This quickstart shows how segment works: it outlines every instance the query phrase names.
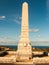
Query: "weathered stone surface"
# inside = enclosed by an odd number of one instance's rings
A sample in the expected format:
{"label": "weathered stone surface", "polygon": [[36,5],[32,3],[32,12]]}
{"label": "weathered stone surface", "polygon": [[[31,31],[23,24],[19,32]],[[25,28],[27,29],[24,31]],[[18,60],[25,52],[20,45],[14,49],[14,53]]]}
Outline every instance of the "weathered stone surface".
{"label": "weathered stone surface", "polygon": [[28,23],[28,3],[24,2],[22,6],[22,18],[21,31],[21,35],[20,40],[18,46],[18,56],[22,58],[23,59],[28,59],[32,57],[32,50],[29,37],[29,30],[28,26],[29,28]]}

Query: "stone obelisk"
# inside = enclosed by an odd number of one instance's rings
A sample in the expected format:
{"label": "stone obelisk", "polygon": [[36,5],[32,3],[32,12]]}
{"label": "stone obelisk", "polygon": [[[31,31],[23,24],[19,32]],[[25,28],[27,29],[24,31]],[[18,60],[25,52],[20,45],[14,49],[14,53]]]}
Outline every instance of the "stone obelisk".
{"label": "stone obelisk", "polygon": [[22,18],[21,31],[21,35],[20,40],[18,46],[18,50],[19,56],[24,58],[28,58],[28,59],[32,57],[32,50],[29,37],[29,32],[28,19],[28,3],[24,2],[22,6]]}

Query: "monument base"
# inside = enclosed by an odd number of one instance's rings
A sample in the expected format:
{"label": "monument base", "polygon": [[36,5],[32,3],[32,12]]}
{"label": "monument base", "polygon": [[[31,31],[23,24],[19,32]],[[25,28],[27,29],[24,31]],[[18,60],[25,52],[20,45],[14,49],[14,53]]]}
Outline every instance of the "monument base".
{"label": "monument base", "polygon": [[32,49],[30,44],[28,44],[22,43],[24,44],[19,43],[18,46],[18,51],[17,56],[18,54],[19,59],[26,60],[28,60],[32,58]]}

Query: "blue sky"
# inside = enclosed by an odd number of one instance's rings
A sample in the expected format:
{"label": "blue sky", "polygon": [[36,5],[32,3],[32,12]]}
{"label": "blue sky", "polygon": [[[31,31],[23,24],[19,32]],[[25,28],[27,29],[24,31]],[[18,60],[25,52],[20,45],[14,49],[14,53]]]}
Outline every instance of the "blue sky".
{"label": "blue sky", "polygon": [[12,43],[17,42],[20,40],[21,26],[21,22],[22,12],[22,4],[23,2],[27,2],[28,4],[28,6],[29,10],[28,8],[29,14],[29,32],[30,40],[33,41],[37,41],[35,42],[41,41],[39,42],[44,41],[45,43],[45,41],[49,42],[49,0],[0,0],[0,44],[4,43],[4,44],[8,42],[8,44]]}

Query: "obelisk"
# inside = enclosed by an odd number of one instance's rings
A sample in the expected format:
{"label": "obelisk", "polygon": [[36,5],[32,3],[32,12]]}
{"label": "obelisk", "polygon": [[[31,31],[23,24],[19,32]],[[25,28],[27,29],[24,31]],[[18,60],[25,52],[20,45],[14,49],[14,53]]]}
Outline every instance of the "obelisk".
{"label": "obelisk", "polygon": [[22,6],[22,17],[21,30],[21,35],[20,40],[18,46],[18,52],[20,57],[28,58],[28,59],[32,57],[32,50],[29,37],[29,32],[28,19],[28,3],[26,2],[24,2]]}

